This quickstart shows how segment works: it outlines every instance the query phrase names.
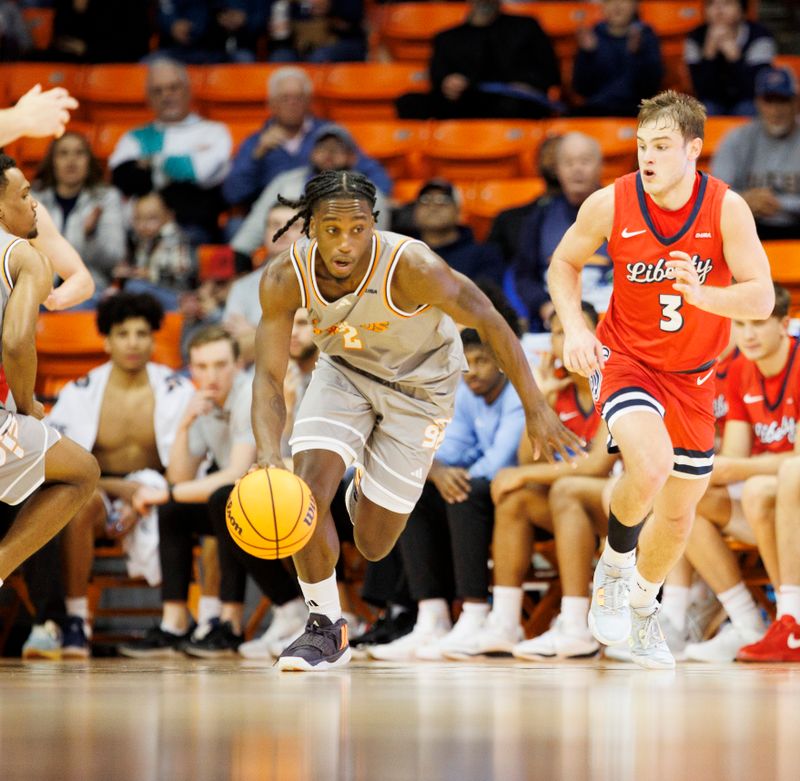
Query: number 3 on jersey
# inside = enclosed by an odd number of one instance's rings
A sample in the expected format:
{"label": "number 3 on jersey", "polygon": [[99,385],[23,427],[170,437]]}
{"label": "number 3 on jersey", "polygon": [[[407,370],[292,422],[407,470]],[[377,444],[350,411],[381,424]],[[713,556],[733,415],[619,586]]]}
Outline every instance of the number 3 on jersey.
{"label": "number 3 on jersey", "polygon": [[659,297],[659,302],[662,307],[662,318],[659,325],[661,330],[667,332],[678,332],[683,326],[683,318],[679,311],[683,304],[683,300],[680,295],[668,294],[661,294]]}

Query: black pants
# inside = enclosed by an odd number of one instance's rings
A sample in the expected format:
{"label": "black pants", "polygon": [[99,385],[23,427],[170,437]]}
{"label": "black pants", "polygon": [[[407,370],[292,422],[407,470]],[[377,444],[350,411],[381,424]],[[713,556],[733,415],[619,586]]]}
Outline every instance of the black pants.
{"label": "black pants", "polygon": [[457,596],[461,598],[484,599],[488,598],[489,576],[487,564],[494,519],[494,510],[489,491],[490,481],[478,478],[471,481],[470,496],[462,503],[447,505],[432,482],[427,482],[421,497],[409,518],[407,526],[398,541],[412,597],[416,600]]}
{"label": "black pants", "polygon": [[299,596],[299,588],[295,578],[289,573],[281,561],[260,559],[249,554],[236,545],[226,528],[225,507],[232,486],[218,488],[205,504],[171,502],[159,508],[160,557],[162,572],[162,601],[186,601],[192,574],[192,550],[199,536],[212,535],[217,537],[221,579],[220,586],[220,598],[222,602],[244,602],[247,574],[251,576],[264,594],[279,606]]}
{"label": "black pants", "polygon": [[370,604],[382,609],[390,604],[413,607],[413,601],[409,593],[407,579],[398,545],[396,545],[388,555],[381,560],[368,562],[366,568],[361,594],[363,599]]}
{"label": "black pants", "polygon": [[444,119],[493,118],[526,119],[536,119],[548,116],[552,113],[549,107],[543,103],[473,90],[468,90],[456,101],[447,100],[440,92],[418,93],[409,93],[399,96],[396,100],[396,108],[399,119],[426,119],[431,118]]}

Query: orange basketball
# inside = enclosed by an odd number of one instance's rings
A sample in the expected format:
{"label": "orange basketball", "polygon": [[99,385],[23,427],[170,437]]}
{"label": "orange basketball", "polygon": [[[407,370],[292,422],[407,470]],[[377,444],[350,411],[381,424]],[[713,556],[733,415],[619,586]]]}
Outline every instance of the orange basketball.
{"label": "orange basketball", "polygon": [[317,518],[316,503],[307,484],[299,477],[287,470],[269,467],[257,470],[247,474],[236,483],[230,494],[226,508],[226,521],[229,532],[238,545],[247,552],[262,559],[278,559],[294,555],[309,541],[314,531]]}

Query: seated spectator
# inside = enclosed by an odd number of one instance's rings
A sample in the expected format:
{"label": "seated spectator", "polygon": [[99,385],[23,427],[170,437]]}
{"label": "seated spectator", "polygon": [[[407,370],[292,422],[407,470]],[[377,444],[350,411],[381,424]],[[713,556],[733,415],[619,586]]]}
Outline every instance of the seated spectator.
{"label": "seated spectator", "polygon": [[536,20],[531,17],[506,14],[501,11],[500,0],[470,0],[467,18],[463,24],[437,34],[433,41],[433,52],[429,67],[432,91],[428,93],[409,93],[398,98],[396,104],[399,117],[413,119],[440,118],[540,118],[551,114],[552,107],[547,97],[547,89],[560,83],[559,68],[552,45]]}
{"label": "seated spectator", "polygon": [[[180,418],[170,455],[166,486],[139,488],[131,502],[140,514],[158,506],[163,609],[161,625],[152,628],[144,639],[120,646],[120,654],[130,657],[171,657],[183,651],[198,657],[234,656],[243,641],[243,618],[246,575],[252,574],[260,588],[277,606],[292,603],[298,618],[295,635],[302,632],[308,615],[295,580],[280,561],[259,559],[244,552],[232,539],[226,525],[225,506],[234,484],[255,461],[256,446],[250,422],[253,377],[240,369],[236,341],[220,326],[212,326],[196,333],[189,345],[190,371],[198,390]],[[192,570],[192,552],[199,536],[216,536],[219,554],[221,614],[208,633],[191,638],[191,617],[187,606]],[[217,469],[199,477],[200,465],[209,458]]]}
{"label": "seated spectator", "polygon": [[796,437],[797,402],[800,398],[800,340],[788,336],[790,296],[786,289],[776,285],[775,294],[776,303],[771,317],[762,321],[733,320],[733,332],[741,355],[733,361],[728,371],[726,396],[729,408],[726,419],[721,452],[715,459],[710,485],[699,505],[686,551],[686,558],[714,591],[730,619],[712,640],[687,645],[685,653],[688,660],[712,662],[733,661],[740,647],[759,641],[766,629],[758,607],[745,584],[735,556],[723,539],[722,533],[747,543],[757,543],[771,583],[781,585],[774,525],[774,506],[777,476],[781,466],[799,447]]}
{"label": "seated spectator", "polygon": [[0,61],[15,61],[23,58],[33,49],[33,41],[28,27],[17,3],[10,0],[0,0]]}
{"label": "seated spectator", "polygon": [[[525,436],[521,440],[519,465],[499,470],[492,481],[491,493],[495,506],[495,523],[492,542],[494,583],[492,608],[485,626],[459,648],[463,658],[493,652],[513,653],[521,658],[550,658],[591,655],[600,648],[589,632],[587,621],[589,602],[587,587],[592,555],[596,549],[596,532],[603,534],[605,521],[599,498],[615,458],[607,452],[607,428],[595,411],[588,378],[558,369],[563,356],[564,333],[557,315],[552,315],[552,352],[542,363],[537,382],[564,424],[587,442],[588,456],[577,461],[575,467],[562,463],[535,463]],[[555,536],[563,593],[561,617],[549,631],[531,641],[521,643],[522,583],[531,563],[535,526]],[[574,481],[567,490],[580,500],[568,515],[558,501],[564,499],[563,480]],[[584,317],[592,330],[597,326],[597,314],[591,305],[583,302]],[[559,535],[563,525],[568,525],[563,540]]]}
{"label": "seated spectator", "polygon": [[756,80],[756,95],[757,119],[732,131],[724,138],[712,160],[712,171],[715,176],[724,180],[746,200],[754,215],[760,239],[800,238],[800,123],[797,116],[800,105],[796,80],[792,71],[786,68],[766,68],[759,73]]}
{"label": "seated spectator", "polygon": [[37,173],[33,186],[33,194],[36,200],[47,208],[57,228],[77,251],[91,273],[97,290],[103,290],[113,281],[112,270],[125,257],[125,230],[121,196],[118,190],[103,183],[103,171],[86,138],[80,133],[69,131],[51,143]]}
{"label": "seated spectator", "polygon": [[746,19],[747,0],[704,0],[705,23],[689,33],[685,41],[684,59],[689,69],[694,93],[705,105],[709,115],[754,115],[755,78],[758,72],[771,64],[777,52],[776,43],[771,33],[761,24]]}
{"label": "seated spectator", "polygon": [[[375,659],[394,661],[441,659],[444,653],[458,650],[482,628],[488,614],[489,573],[488,562],[494,514],[489,483],[498,470],[515,462],[518,443],[525,428],[524,414],[518,396],[475,330],[466,328],[461,335],[469,368],[464,381],[457,391],[453,418],[435,458],[422,495],[398,541],[412,597],[418,602],[417,621],[412,631],[392,642],[368,648],[368,653]],[[463,600],[462,612],[456,625],[451,628],[447,599],[451,595],[450,568],[455,578],[455,596]],[[513,310],[506,306],[506,318],[519,329]]]}
{"label": "seated spectator", "polygon": [[[351,134],[342,125],[327,123],[317,127],[312,134],[312,145],[307,164],[278,174],[270,182],[255,202],[231,241],[234,251],[250,256],[260,246],[264,235],[263,230],[269,209],[281,198],[291,201],[300,198],[308,181],[321,172],[331,170],[352,170],[363,174],[375,183],[390,181],[386,172],[377,161],[361,153]],[[376,184],[376,210],[380,212],[376,226],[382,230],[388,228],[388,208],[385,191],[381,191],[382,185]]]}
{"label": "seated spectator", "polygon": [[113,183],[127,196],[141,196],[155,190],[161,193],[169,208],[175,212],[177,221],[193,243],[213,243],[219,236],[218,219],[223,207],[220,186],[229,168],[232,142],[228,129],[223,123],[207,120],[190,111],[191,94],[189,78],[185,66],[175,61],[161,58],[151,62],[148,68],[147,87],[148,102],[155,115],[153,122],[125,133],[120,139],[109,160]]}
{"label": "seated spectator", "polygon": [[127,496],[129,502],[136,485],[133,481],[163,482],[162,476],[181,417],[193,394],[191,383],[166,366],[151,362],[154,346],[154,334],[161,325],[163,312],[157,301],[149,296],[121,293],[103,300],[97,311],[98,330],[105,338],[110,360],[84,377],[64,387],[48,418],[51,425],[92,453],[100,466],[102,474],[98,490],[63,531],[64,557],[68,621],[63,642],[65,656],[88,657],[91,634],[87,595],[96,539],[122,537],[130,559],[129,574],[145,576],[150,582],[158,583],[161,576],[157,559],[157,529],[153,519],[140,528],[134,516],[123,507],[114,507],[111,500]]}
{"label": "seated spectator", "polygon": [[573,110],[573,114],[599,116],[637,116],[639,102],[644,98],[650,97],[659,91],[663,74],[663,66],[659,41],[652,28],[638,19],[638,0],[603,0],[604,19],[592,28],[582,27],[577,34],[578,50],[573,69],[572,85],[574,92],[582,98],[580,106]]}
{"label": "seated spectator", "polygon": [[[269,60],[275,62],[288,62],[303,61],[315,63],[365,61],[367,52],[367,40],[364,28],[364,0],[309,0],[301,3],[284,0],[271,0],[272,18],[278,23],[272,25],[273,33],[269,46]],[[288,25],[279,23],[282,15],[288,15]]]}
{"label": "seated spectator", "polygon": [[302,224],[298,221],[292,224],[289,229],[275,240],[274,236],[293,216],[294,212],[290,207],[275,203],[269,210],[263,232],[262,242],[265,252],[254,255],[254,270],[233,282],[227,296],[222,320],[225,327],[234,337],[238,344],[242,362],[247,366],[253,363],[255,352],[255,332],[260,321],[262,312],[259,294],[260,288],[260,279],[267,263],[289,248],[291,244],[302,236]]}
{"label": "seated spectator", "polygon": [[137,62],[148,53],[150,46],[150,15],[139,0],[116,0],[112,2],[100,0],[54,0],[55,12],[52,43],[47,53],[48,57],[57,61],[74,61],[92,63]]}
{"label": "seated spectator", "polygon": [[156,297],[167,310],[178,309],[178,297],[180,293],[193,288],[196,281],[196,263],[190,243],[176,222],[174,213],[167,207],[162,196],[157,191],[136,199],[133,212],[130,255],[126,262],[118,265],[113,272],[114,278],[122,284],[128,293],[148,293]]}
{"label": "seated spectator", "polygon": [[504,264],[499,250],[495,245],[476,243],[470,227],[459,224],[459,201],[456,189],[445,179],[431,179],[422,186],[418,194],[413,212],[414,233],[449,264],[453,268],[474,281],[486,281],[501,284]]}
{"label": "seated spectator", "polygon": [[163,54],[188,64],[231,62],[253,62],[256,58],[256,49],[259,37],[266,31],[267,13],[266,3],[261,0],[172,0],[168,3],[160,2],[158,13],[159,48]]}
{"label": "seated spectator", "polygon": [[[530,331],[542,331],[553,310],[546,287],[546,274],[553,252],[566,231],[576,218],[579,208],[586,198],[601,187],[600,180],[602,155],[598,141],[582,133],[570,132],[563,137],[556,150],[556,173],[561,186],[561,195],[539,198],[523,223],[518,242],[519,251],[508,274],[515,295],[523,308],[522,314],[527,317]],[[595,257],[595,261],[584,267],[582,275],[582,288],[585,299],[594,305],[598,311],[605,311],[611,291],[610,277],[611,270],[604,244]]]}

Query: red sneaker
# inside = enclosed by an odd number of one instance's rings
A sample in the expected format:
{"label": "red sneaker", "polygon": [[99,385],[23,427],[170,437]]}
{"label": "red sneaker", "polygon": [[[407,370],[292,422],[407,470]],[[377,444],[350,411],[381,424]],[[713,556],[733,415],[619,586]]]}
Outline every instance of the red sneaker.
{"label": "red sneaker", "polygon": [[800,662],[800,626],[792,616],[786,614],[772,624],[763,638],[756,642],[741,648],[736,657],[737,661],[752,662]]}

